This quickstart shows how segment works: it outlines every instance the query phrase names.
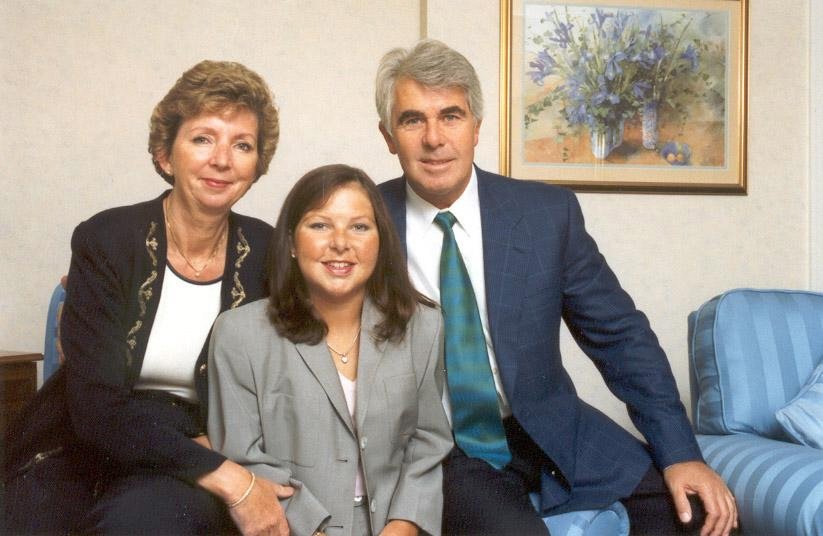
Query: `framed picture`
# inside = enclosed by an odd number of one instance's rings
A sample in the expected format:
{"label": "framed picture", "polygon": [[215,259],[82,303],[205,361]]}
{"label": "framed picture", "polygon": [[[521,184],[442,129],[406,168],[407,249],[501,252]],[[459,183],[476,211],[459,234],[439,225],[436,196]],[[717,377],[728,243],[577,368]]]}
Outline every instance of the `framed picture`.
{"label": "framed picture", "polygon": [[501,0],[501,172],[517,178],[547,181],[580,190],[703,193],[746,193],[747,0]]}

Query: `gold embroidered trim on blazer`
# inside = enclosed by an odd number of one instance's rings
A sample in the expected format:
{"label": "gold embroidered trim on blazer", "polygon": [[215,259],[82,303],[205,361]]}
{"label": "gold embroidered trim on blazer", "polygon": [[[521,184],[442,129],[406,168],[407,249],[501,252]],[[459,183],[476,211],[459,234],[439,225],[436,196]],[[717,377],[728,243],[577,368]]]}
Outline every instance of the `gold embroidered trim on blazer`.
{"label": "gold embroidered trim on blazer", "polygon": [[251,253],[251,248],[242,231],[242,227],[238,227],[237,232],[238,241],[236,245],[236,249],[239,256],[234,265],[236,270],[233,275],[234,286],[231,290],[231,294],[233,301],[230,307],[233,309],[240,305],[246,297],[245,291],[240,279],[240,269],[245,259]]}
{"label": "gold embroidered trim on blazer", "polygon": [[127,336],[127,344],[132,351],[136,345],[136,338],[132,336],[137,333],[142,327],[142,321],[138,319],[133,327],[132,327]]}
{"label": "gold embroidered trim on blazer", "polygon": [[153,289],[152,285],[158,276],[157,267],[157,257],[156,253],[158,246],[158,242],[155,235],[158,224],[152,221],[148,232],[145,239],[145,244],[146,250],[151,260],[151,264],[153,268],[149,276],[140,286],[137,293],[137,299],[140,310],[138,318],[128,333],[126,341],[129,348],[127,352],[127,360],[129,367],[132,362],[131,350],[135,348],[137,343],[136,339],[136,335],[143,325],[142,319],[147,311],[147,302],[150,301],[153,295]]}

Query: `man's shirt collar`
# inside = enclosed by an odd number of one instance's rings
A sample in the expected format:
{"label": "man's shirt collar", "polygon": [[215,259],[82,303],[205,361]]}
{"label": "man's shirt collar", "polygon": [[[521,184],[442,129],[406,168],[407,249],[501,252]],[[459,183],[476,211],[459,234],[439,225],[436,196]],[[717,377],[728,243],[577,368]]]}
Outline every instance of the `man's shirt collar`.
{"label": "man's shirt collar", "polygon": [[[449,207],[443,211],[448,210],[456,217],[457,223],[469,237],[478,236],[481,230],[478,189],[476,171],[472,165],[471,177],[465,189],[457,200]],[[418,195],[406,180],[406,208],[407,212],[406,217],[407,227],[423,230],[433,225],[435,217],[441,210]]]}

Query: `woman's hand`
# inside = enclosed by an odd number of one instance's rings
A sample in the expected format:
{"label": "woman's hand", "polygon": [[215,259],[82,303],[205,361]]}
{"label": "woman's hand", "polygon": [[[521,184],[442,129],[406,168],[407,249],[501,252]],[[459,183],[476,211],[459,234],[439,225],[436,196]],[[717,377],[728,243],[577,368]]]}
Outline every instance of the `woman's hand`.
{"label": "woman's hand", "polygon": [[193,441],[197,443],[206,448],[211,449],[211,444],[207,435],[203,434],[204,435],[197,436],[192,438]]}
{"label": "woman's hand", "polygon": [[379,536],[418,536],[419,532],[418,527],[412,522],[405,520],[396,519],[390,521],[381,532]]}
{"label": "woman's hand", "polygon": [[285,514],[278,500],[289,497],[295,492],[292,487],[279,485],[261,478],[257,478],[253,488],[247,498],[234,508],[228,509],[231,517],[244,536],[259,535],[289,536],[289,529]]}
{"label": "woman's hand", "polygon": [[246,497],[229,510],[230,515],[243,535],[266,535],[289,536],[288,524],[283,510],[278,499],[290,497],[294,492],[293,487],[279,485],[261,478],[256,478],[252,485],[251,472],[231,460],[226,460],[215,470],[198,479],[198,484],[223,500],[227,505],[234,503],[250,490]]}

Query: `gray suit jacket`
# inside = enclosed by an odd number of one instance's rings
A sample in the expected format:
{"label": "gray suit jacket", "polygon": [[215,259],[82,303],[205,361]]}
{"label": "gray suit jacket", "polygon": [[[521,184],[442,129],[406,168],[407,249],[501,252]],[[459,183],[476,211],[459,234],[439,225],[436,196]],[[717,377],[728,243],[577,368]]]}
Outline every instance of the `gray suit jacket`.
{"label": "gray suit jacket", "polygon": [[371,329],[382,317],[368,299],[364,305],[358,370],[355,423],[350,417],[338,375],[325,345],[295,344],[277,334],[266,314],[267,300],[260,300],[220,315],[214,326],[209,357],[209,436],[215,449],[264,478],[296,487],[296,493],[283,503],[293,536],[310,535],[326,520],[328,535],[351,535],[354,489],[358,460],[362,459],[369,502],[372,533],[377,535],[391,518],[413,521],[426,533],[439,534],[442,514],[442,460],[452,447],[451,433],[441,402],[443,382],[443,337],[441,311],[421,306],[412,318],[403,341],[376,343]]}

